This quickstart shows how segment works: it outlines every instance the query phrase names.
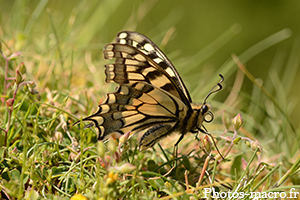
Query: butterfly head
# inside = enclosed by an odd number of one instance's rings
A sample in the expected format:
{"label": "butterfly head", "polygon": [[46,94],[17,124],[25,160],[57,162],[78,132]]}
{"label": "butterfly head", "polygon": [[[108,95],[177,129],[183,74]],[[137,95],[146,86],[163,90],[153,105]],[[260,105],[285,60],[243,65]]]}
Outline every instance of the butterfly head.
{"label": "butterfly head", "polygon": [[214,116],[213,117],[213,113],[209,110],[211,110],[211,105],[209,103],[205,103],[200,105],[193,104],[192,107],[194,111],[196,117],[197,117],[196,125],[195,123],[196,127],[195,128],[199,130],[200,129],[201,129],[203,122],[207,122],[208,123],[212,121]]}

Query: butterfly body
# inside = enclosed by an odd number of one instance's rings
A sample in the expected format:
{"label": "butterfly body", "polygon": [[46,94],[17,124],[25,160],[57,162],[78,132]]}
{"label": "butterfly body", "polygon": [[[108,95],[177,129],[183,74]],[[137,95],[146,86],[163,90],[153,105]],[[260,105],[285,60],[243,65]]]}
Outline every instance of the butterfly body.
{"label": "butterfly body", "polygon": [[105,100],[99,106],[98,111],[94,114],[83,119],[83,121],[92,121],[98,130],[98,139],[102,140],[109,135],[114,134],[118,134],[122,135],[128,132],[132,135],[139,132],[145,132],[141,138],[139,146],[141,150],[146,149],[152,146],[158,141],[166,136],[176,132],[182,135],[176,144],[176,146],[186,133],[191,132],[199,132],[206,115],[213,115],[210,111],[210,105],[206,103],[199,105],[193,104],[190,96],[185,86],[178,73],[172,64],[159,48],[149,39],[143,35],[135,32],[123,31],[117,35],[116,43],[109,44],[104,47],[103,53],[105,59],[115,59],[114,63],[105,65],[106,82],[115,82],[119,85],[115,92],[108,93]]}

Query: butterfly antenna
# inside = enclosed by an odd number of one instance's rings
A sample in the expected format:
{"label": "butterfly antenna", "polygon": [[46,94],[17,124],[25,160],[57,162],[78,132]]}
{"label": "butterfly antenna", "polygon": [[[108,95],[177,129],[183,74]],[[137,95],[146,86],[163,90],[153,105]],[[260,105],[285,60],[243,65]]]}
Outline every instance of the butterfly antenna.
{"label": "butterfly antenna", "polygon": [[[210,95],[221,90],[223,87],[221,84],[224,80],[224,79],[223,75],[219,74],[219,75],[221,78],[221,79],[210,91],[207,95],[204,100],[204,105],[206,102],[206,101]],[[219,87],[216,89],[214,88]]]}

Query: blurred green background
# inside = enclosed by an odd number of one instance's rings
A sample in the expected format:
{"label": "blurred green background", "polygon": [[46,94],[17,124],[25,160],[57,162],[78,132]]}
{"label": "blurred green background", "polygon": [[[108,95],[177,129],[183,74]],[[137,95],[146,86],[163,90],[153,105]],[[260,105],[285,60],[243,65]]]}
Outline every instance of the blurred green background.
{"label": "blurred green background", "polygon": [[[0,0],[1,23],[0,28],[1,39],[7,43],[14,43],[14,50],[23,51],[24,61],[33,77],[43,78],[37,81],[41,91],[45,87],[65,89],[77,88],[77,90],[89,87],[97,83],[101,88],[104,84],[102,49],[105,44],[113,41],[117,33],[122,30],[134,30],[147,36],[160,46],[178,70],[196,102],[201,102],[208,91],[219,79],[217,74],[225,73],[225,90],[212,97],[221,102],[225,100],[230,92],[238,69],[236,65],[224,72],[224,66],[232,60],[231,55],[236,54],[254,76],[264,83],[268,82],[271,93],[277,98],[284,98],[279,102],[284,110],[289,109],[287,112],[294,126],[298,129],[300,106],[297,102],[299,98],[299,68],[300,1],[292,0],[288,1],[278,0],[269,1],[263,0],[242,1],[238,0],[226,1],[215,1],[149,0],[145,1],[139,0],[104,0],[100,1],[92,0],[53,1],[41,0],[16,0],[12,1]],[[249,79],[245,78],[240,93],[252,95],[255,91],[255,87]],[[246,98],[239,101],[235,114],[242,110],[249,110],[249,102]],[[50,76],[45,72],[50,66],[55,67],[52,74],[57,83],[42,82]],[[69,74],[72,69],[72,81],[63,88],[59,82],[65,82],[61,75]],[[104,94],[98,94],[95,99],[101,99]],[[259,111],[258,115],[265,115],[264,111]],[[111,87],[102,92],[111,91]],[[263,107],[267,102],[260,102]],[[44,71],[39,66],[44,66]]]}
{"label": "blurred green background", "polygon": [[[220,80],[219,72],[225,77],[223,90],[208,97],[215,117],[214,122],[204,125],[216,140],[218,148],[222,154],[227,156],[225,162],[220,163],[219,180],[229,177],[233,180],[238,180],[246,161],[253,156],[253,151],[259,144],[264,153],[258,158],[259,166],[253,162],[246,181],[242,176],[235,186],[248,185],[261,191],[273,187],[273,182],[289,185],[299,185],[299,175],[291,177],[299,171],[300,133],[299,119],[300,107],[299,101],[300,15],[300,0],[253,0],[249,1],[233,0],[229,1],[199,0],[34,0],[0,0],[0,36],[3,55],[9,56],[20,50],[21,56],[8,62],[0,55],[0,95],[2,102],[0,109],[0,161],[5,168],[1,171],[0,184],[8,188],[1,191],[0,197],[10,190],[11,198],[18,196],[21,200],[24,194],[23,187],[28,193],[30,188],[39,191],[50,191],[48,195],[72,196],[75,192],[84,193],[91,191],[90,196],[100,196],[94,183],[102,186],[106,178],[98,173],[107,174],[99,164],[96,151],[96,135],[93,128],[83,129],[78,126],[73,126],[74,122],[95,112],[98,105],[104,98],[106,93],[114,91],[115,83],[105,84],[104,64],[111,62],[103,59],[102,50],[105,44],[115,41],[116,34],[122,30],[130,30],[139,32],[147,36],[162,49],[177,69],[188,89],[194,102],[201,103],[212,87]],[[131,163],[143,171],[162,169],[169,159],[165,152],[169,153],[179,134],[170,137],[160,142],[161,146],[155,145],[153,150],[137,153],[136,145],[139,137],[133,137],[129,140],[130,150],[124,154],[123,161]],[[182,159],[184,168],[191,169],[192,178],[201,175],[188,166],[190,159],[199,171],[203,157],[191,152],[205,145],[205,134],[199,134],[200,144],[191,134],[181,142],[179,152],[183,155],[190,155],[195,158]],[[32,95],[28,88],[22,86],[16,93],[12,116],[4,103],[11,98],[17,85],[13,81],[20,62],[24,62],[27,71],[21,74],[25,81],[34,81],[39,94]],[[234,135],[232,127],[226,133],[222,119],[225,109],[230,119],[240,113],[245,121],[236,136],[234,148],[219,137],[224,131],[225,137]],[[120,175],[127,178],[119,180],[127,196],[135,195],[134,190],[147,194],[144,179],[140,179],[140,186],[136,186],[135,174],[131,182],[123,181],[132,176]],[[176,170],[169,180],[183,180],[183,171]],[[266,165],[269,171],[267,179],[261,179],[264,175]],[[278,163],[275,174],[272,166]],[[245,73],[239,69],[244,67],[248,69]],[[9,80],[3,80],[7,71]],[[81,154],[75,154],[79,145]],[[263,181],[268,183],[257,188]],[[167,171],[158,173],[168,175]],[[141,178],[150,176],[145,173]],[[163,161],[162,168],[157,167]],[[5,81],[8,89],[4,90]],[[118,162],[111,159],[111,164]],[[4,70],[7,63],[8,71]],[[59,146],[61,135],[63,139]],[[95,176],[91,176],[92,170]]]}

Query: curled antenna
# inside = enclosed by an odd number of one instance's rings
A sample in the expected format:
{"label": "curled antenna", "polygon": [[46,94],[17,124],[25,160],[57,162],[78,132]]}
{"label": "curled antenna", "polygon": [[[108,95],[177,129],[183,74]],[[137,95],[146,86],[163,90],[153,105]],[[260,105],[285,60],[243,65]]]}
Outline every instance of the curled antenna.
{"label": "curled antenna", "polygon": [[[218,75],[222,78],[221,79],[210,91],[207,95],[204,100],[204,105],[206,102],[206,101],[210,95],[221,90],[223,88],[221,84],[224,80],[224,77],[220,74]],[[216,89],[214,88],[219,87]]]}

